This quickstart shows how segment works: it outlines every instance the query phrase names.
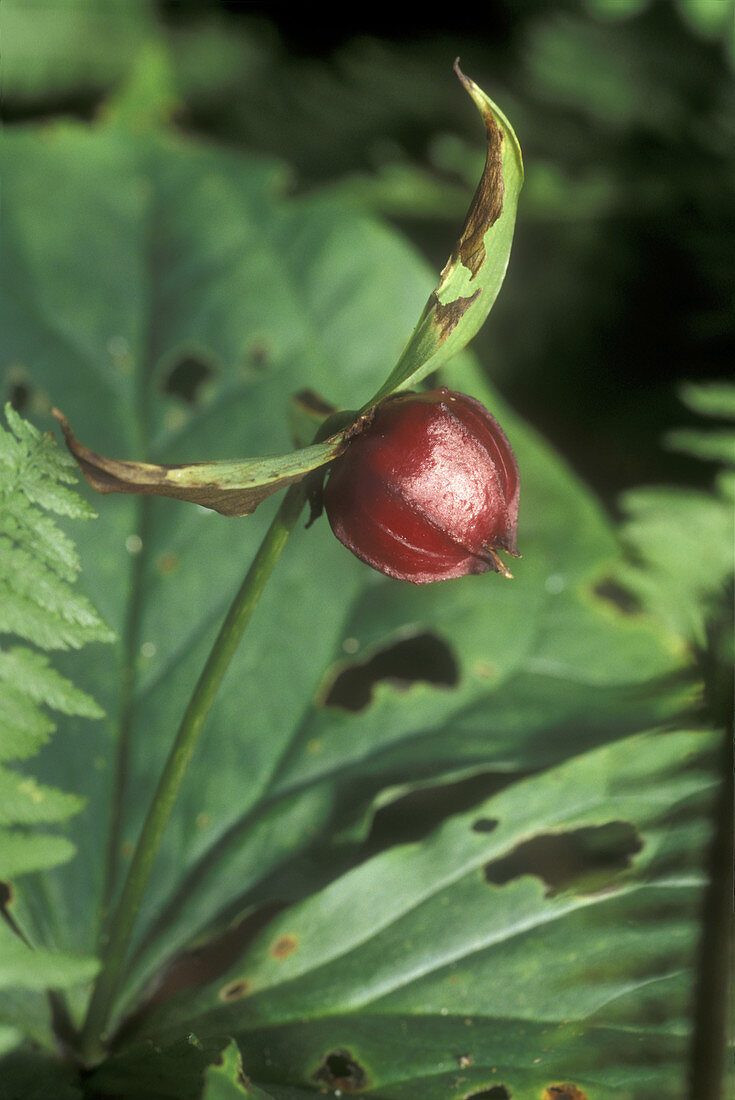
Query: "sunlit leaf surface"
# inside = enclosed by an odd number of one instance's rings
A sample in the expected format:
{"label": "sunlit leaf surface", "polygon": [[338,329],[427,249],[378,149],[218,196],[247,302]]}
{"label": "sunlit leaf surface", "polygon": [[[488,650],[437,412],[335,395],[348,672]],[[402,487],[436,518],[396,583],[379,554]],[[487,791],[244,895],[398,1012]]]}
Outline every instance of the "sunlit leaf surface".
{"label": "sunlit leaf surface", "polygon": [[[344,550],[323,521],[295,534],[268,588],[217,702],[171,821],[144,906],[117,1020],[157,991],[160,998],[192,979],[191,967],[159,977],[177,953],[242,923],[221,957],[204,956],[192,972],[202,988],[186,989],[127,1031],[128,1048],[99,1073],[116,1095],[154,1097],[168,1074],[174,1096],[201,1096],[204,1071],[235,1034],[247,1076],[276,1099],[372,1088],[381,1098],[550,1097],[633,1098],[675,1094],[683,1081],[709,786],[707,733],[660,732],[691,698],[686,657],[677,635],[623,602],[610,578],[619,551],[605,515],[557,456],[507,408],[465,353],[443,368],[441,382],[482,399],[508,432],[521,468],[520,559],[512,584],[486,575],[419,589],[375,575]],[[7,133],[5,263],[0,305],[4,364],[22,372],[36,408],[56,404],[94,451],[164,464],[288,453],[290,398],[306,385],[339,407],[355,408],[377,391],[406,344],[434,281],[400,236],[328,196],[288,196],[280,166],[161,133],[62,124]],[[25,880],[14,904],[35,939],[84,954],[94,951],[101,919],[118,890],[160,767],[215,632],[272,513],[272,500],[247,519],[228,519],[180,501],[95,496],[101,519],[80,538],[85,590],[121,638],[115,650],[87,658],[76,681],[107,711],[102,731],[68,726],[76,751],[61,751],[61,736],[43,750],[41,776],[89,800],[68,831],[80,852],[67,869]],[[456,295],[473,273],[462,263],[444,274]],[[429,359],[412,351],[406,385]]]}

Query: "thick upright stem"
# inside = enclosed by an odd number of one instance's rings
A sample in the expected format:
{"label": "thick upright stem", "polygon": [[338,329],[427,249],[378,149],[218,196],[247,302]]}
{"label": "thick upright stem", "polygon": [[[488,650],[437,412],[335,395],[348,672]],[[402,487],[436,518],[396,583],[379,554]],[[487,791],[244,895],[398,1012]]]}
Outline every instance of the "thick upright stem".
{"label": "thick upright stem", "polygon": [[81,1035],[80,1052],[85,1065],[93,1065],[104,1053],[105,1032],[119,987],[136,919],[171,812],[207,717],[235,652],[266,584],[294,527],[303,506],[303,487],[300,482],[288,490],[268,530],[225,619],[192,695],[166,762],[137,843],[117,907],[108,925],[108,937],[102,951],[102,967],[95,985]]}

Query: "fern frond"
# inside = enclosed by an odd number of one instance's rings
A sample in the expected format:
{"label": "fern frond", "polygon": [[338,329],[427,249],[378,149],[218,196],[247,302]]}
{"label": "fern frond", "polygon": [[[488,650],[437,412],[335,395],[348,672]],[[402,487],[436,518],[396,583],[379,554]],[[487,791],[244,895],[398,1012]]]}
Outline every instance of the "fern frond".
{"label": "fern frond", "polygon": [[622,529],[623,541],[630,551],[630,561],[622,564],[617,571],[618,580],[636,595],[643,607],[652,611],[688,644],[707,647],[707,623],[728,598],[728,587],[732,582],[735,563],[733,552],[733,504],[735,500],[735,384],[722,382],[684,386],[681,396],[688,407],[704,416],[728,422],[714,430],[709,426],[674,430],[666,436],[667,447],[722,465],[711,490],[659,487],[628,490],[620,500],[627,519]]}
{"label": "fern frond", "polygon": [[[72,488],[76,480],[72,459],[58,448],[52,436],[43,434],[6,405],[7,430],[0,422],[0,876],[7,878],[53,866],[70,858],[74,848],[66,838],[36,831],[37,825],[61,823],[83,805],[81,798],[41,784],[18,770],[17,764],[36,755],[56,729],[49,710],[80,718],[97,718],[103,714],[94,700],[54,669],[43,650],[78,648],[90,641],[110,641],[115,636],[101,620],[91,603],[73,587],[81,566],[72,540],[57,525],[53,516],[80,519],[93,517],[94,511]],[[14,637],[39,648],[13,643]]]}

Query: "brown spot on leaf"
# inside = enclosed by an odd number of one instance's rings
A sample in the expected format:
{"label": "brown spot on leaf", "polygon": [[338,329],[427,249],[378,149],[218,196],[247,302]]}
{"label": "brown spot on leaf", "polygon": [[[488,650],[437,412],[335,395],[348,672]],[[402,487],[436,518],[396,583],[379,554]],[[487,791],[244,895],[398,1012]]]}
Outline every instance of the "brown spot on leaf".
{"label": "brown spot on leaf", "polygon": [[178,569],[179,561],[178,555],[174,552],[167,552],[160,557],[158,561],[158,570],[161,574],[166,575],[172,574]]}
{"label": "brown spot on leaf", "polygon": [[575,1085],[570,1083],[549,1085],[544,1091],[543,1100],[587,1100],[587,1094]]}
{"label": "brown spot on leaf", "polygon": [[365,1089],[367,1085],[367,1076],[364,1069],[352,1056],[349,1051],[342,1049],[337,1049],[325,1055],[320,1065],[312,1077],[314,1081],[336,1091],[347,1092],[355,1092]]}
{"label": "brown spot on leaf", "polygon": [[286,934],[277,938],[272,945],[270,949],[270,954],[277,959],[284,959],[291,955],[298,947],[298,940],[294,935]]}
{"label": "brown spot on leaf", "polygon": [[228,1003],[237,1000],[246,995],[250,989],[250,985],[248,981],[243,979],[239,979],[231,982],[226,985],[218,992],[218,1000]]}
{"label": "brown spot on leaf", "polygon": [[458,260],[471,271],[473,279],[483,265],[486,253],[484,239],[486,233],[500,217],[503,208],[504,184],[502,165],[502,153],[503,135],[490,108],[479,102],[474,92],[475,84],[461,72],[459,65],[455,61],[455,72],[465,88],[478,105],[486,128],[487,142],[486,164],[480,182],[473,198],[461,236],[449,261],[451,267]]}
{"label": "brown spot on leaf", "polygon": [[480,294],[480,288],[474,294],[465,297],[461,296],[452,301],[442,304],[434,291],[430,299],[430,305],[433,305],[435,322],[440,331],[440,337],[442,341],[446,340],[464,315]]}
{"label": "brown spot on leaf", "polygon": [[511,1100],[512,1094],[503,1084],[498,1085],[492,1085],[491,1087],[467,1094],[463,1098],[463,1100]]}
{"label": "brown spot on leaf", "polygon": [[[200,462],[181,464],[159,465],[133,461],[111,459],[91,451],[76,439],[66,419],[58,409],[51,409],[52,413],[61,425],[67,446],[90,485],[102,494],[115,492],[131,494],[158,495],[197,504],[226,516],[235,517],[252,513],[260,503],[273,493],[304,479],[309,470],[303,469],[297,473],[280,476],[275,469],[265,475],[243,472],[234,486],[217,480],[222,464],[215,462]],[[231,470],[232,464],[224,463]]]}

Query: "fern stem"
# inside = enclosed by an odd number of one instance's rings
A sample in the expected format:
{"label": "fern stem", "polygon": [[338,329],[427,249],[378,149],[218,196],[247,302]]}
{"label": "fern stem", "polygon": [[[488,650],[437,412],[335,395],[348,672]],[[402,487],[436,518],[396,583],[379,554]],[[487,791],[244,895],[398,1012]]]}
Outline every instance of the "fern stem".
{"label": "fern stem", "polygon": [[108,926],[108,935],[102,951],[102,965],[92,995],[80,1039],[80,1054],[85,1065],[94,1065],[104,1054],[106,1030],[123,975],[123,971],[136,919],[171,812],[204,725],[229,666],[265,586],[296,523],[304,502],[303,484],[295,484],[288,490],[269,528],[221,627],[180,724],[135,848],[118,904]]}

